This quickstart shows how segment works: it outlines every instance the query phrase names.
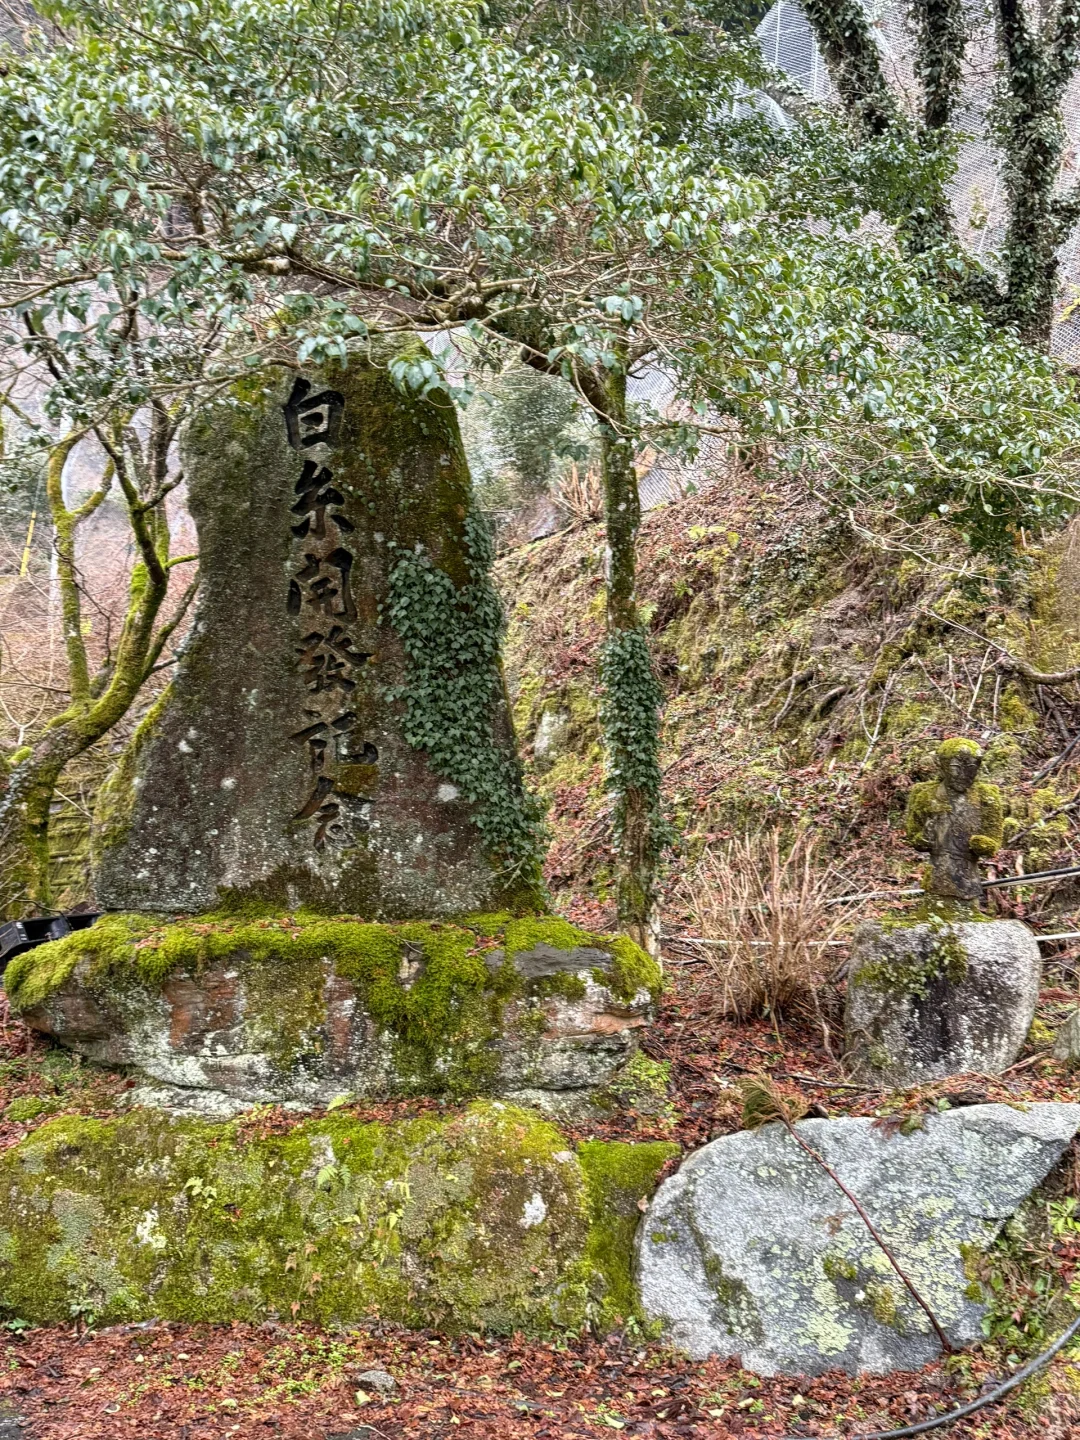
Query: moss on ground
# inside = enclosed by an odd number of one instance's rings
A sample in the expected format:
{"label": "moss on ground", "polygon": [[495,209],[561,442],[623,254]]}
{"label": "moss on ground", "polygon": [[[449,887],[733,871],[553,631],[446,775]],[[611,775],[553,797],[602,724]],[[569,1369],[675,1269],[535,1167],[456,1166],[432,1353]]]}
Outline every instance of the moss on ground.
{"label": "moss on ground", "polygon": [[112,1120],[61,1116],[0,1156],[0,1307],[37,1323],[65,1322],[78,1315],[106,1323],[155,1316],[189,1322],[298,1317],[325,1324],[380,1317],[415,1326],[545,1334],[632,1314],[631,1256],[639,1199],[650,1194],[658,1171],[677,1146],[589,1143],[577,1159],[558,1129],[532,1113],[497,1103],[478,1103],[449,1118],[419,1118],[388,1126],[332,1115],[303,1123],[286,1134],[261,1134],[251,1121],[216,1124],[140,1110]]}

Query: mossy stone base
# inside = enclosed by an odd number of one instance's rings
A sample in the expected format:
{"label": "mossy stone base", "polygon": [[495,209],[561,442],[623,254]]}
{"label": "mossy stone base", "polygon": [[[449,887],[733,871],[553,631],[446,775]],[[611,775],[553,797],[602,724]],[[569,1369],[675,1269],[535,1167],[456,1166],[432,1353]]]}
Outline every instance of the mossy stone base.
{"label": "mossy stone base", "polygon": [[152,916],[110,915],[86,929],[16,957],[4,980],[11,1003],[32,1026],[100,1064],[133,1066],[155,1081],[241,1102],[325,1103],[345,1092],[372,1098],[417,1094],[500,1095],[542,1104],[548,1097],[582,1096],[610,1081],[633,1053],[636,1030],[645,1024],[662,982],[657,964],[624,937],[592,935],[553,917],[476,916],[463,921],[385,925],[313,916],[215,917],[165,923]]}
{"label": "mossy stone base", "polygon": [[867,922],[856,933],[850,963],[845,1022],[847,1055],[859,1075],[869,1083],[901,1087],[963,1073],[997,1074],[1008,1068],[1020,1053],[1033,1019],[1042,974],[1037,940],[1020,921],[971,921],[953,924],[937,918],[911,925]]}
{"label": "mossy stone base", "polygon": [[[635,1207],[675,1148],[666,1144],[594,1148],[579,1157],[555,1127],[531,1113],[492,1101],[445,1119],[422,1118],[388,1127],[335,1115],[303,1124],[285,1135],[260,1135],[256,1126],[174,1119],[146,1109],[112,1120],[64,1117],[49,1122],[0,1158],[0,1309],[34,1323],[68,1322],[79,1315],[106,1323],[154,1316],[190,1322],[298,1318],[328,1324],[379,1316],[415,1326],[539,1334],[613,1322],[634,1300],[626,1288],[632,1235],[604,1212]],[[605,1154],[611,1148],[635,1152],[622,1169]]]}

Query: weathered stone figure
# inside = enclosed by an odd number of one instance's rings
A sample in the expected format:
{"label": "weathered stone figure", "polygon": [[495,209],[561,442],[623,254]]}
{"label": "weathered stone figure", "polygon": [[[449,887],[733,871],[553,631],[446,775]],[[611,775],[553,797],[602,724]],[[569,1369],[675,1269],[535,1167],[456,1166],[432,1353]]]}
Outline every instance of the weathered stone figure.
{"label": "weathered stone figure", "polygon": [[996,853],[1003,839],[1003,805],[999,788],[978,778],[983,755],[979,746],[969,739],[951,738],[938,747],[939,780],[913,785],[906,810],[906,834],[911,845],[931,855],[922,880],[927,895],[916,916],[865,922],[855,935],[850,963],[845,1022],[847,1056],[855,1071],[873,1083],[902,1086],[966,1072],[999,1073],[1015,1061],[1030,1028],[1039,991],[1041,964],[1037,940],[1020,920],[988,920],[977,907],[983,889],[977,861]]}
{"label": "weathered stone figure", "polygon": [[906,814],[906,834],[910,845],[931,855],[923,886],[929,895],[953,900],[978,901],[983,893],[978,861],[990,857],[1000,848],[1003,836],[1003,808],[999,787],[978,779],[983,756],[979,745],[964,738],[951,738],[941,745],[936,756],[940,779],[913,785],[909,795]]}

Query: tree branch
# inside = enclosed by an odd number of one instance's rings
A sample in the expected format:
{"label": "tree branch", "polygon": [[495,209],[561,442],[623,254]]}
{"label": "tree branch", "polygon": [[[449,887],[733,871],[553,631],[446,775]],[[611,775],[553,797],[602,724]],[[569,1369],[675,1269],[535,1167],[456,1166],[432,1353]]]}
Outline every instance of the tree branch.
{"label": "tree branch", "polygon": [[892,128],[900,117],[883,72],[876,43],[859,0],[803,0],[803,9],[811,25],[835,86],[846,108],[869,134],[880,137]]}

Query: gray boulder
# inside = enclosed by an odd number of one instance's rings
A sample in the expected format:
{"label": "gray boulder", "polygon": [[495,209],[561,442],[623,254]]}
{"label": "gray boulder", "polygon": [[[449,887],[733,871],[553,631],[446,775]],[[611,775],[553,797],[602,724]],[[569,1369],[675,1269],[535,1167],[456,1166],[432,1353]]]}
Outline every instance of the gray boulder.
{"label": "gray boulder", "polygon": [[856,932],[850,964],[845,1023],[847,1058],[857,1073],[868,1082],[900,1087],[968,1072],[999,1074],[1017,1059],[1034,1016],[1041,976],[1041,960],[1036,938],[1021,921],[939,922],[893,927],[869,921]]}
{"label": "gray boulder", "polygon": [[[920,1368],[941,1351],[933,1329],[838,1186],[780,1124],[717,1139],[697,1152],[657,1192],[638,1231],[637,1278],[647,1318],[661,1322],[669,1339],[696,1358],[738,1356],[743,1367],[761,1374],[816,1374],[832,1369],[877,1373]],[[978,1106],[927,1116],[923,1128],[906,1135],[889,1132],[868,1119],[807,1120],[798,1126],[799,1134],[837,1173],[864,1208],[956,1348],[979,1340],[986,1306],[972,1265],[1017,1208],[1047,1176],[1080,1126],[1080,1105],[1044,1103],[1021,1110],[1001,1105]]]}

